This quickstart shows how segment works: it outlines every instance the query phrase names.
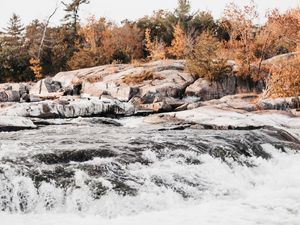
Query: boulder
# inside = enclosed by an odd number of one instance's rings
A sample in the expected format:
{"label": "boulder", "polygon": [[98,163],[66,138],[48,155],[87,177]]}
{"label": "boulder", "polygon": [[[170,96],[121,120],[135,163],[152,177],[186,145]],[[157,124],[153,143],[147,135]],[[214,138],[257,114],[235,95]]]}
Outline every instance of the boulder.
{"label": "boulder", "polygon": [[73,71],[67,72],[62,72],[53,77],[52,81],[57,81],[61,83],[63,89],[73,88],[75,84],[81,84],[82,86],[81,93],[85,93],[95,97],[100,97],[103,95],[109,95],[120,101],[128,102],[132,97],[141,97],[143,105],[153,103],[154,99],[169,97],[178,98],[182,97],[187,86],[194,82],[194,78],[189,74],[184,72],[185,62],[181,60],[164,60],[143,64],[138,66],[128,65],[109,65]]}
{"label": "boulder", "polygon": [[63,95],[63,91],[61,83],[50,78],[46,78],[39,81],[31,88],[29,92],[30,96],[35,96],[33,97],[36,101],[38,97],[39,98],[42,100],[45,99],[54,99],[59,97]]}
{"label": "boulder", "polygon": [[293,53],[288,53],[275,56],[269,59],[264,60],[262,63],[262,65],[275,65],[281,62],[286,61],[293,58],[298,55],[299,55],[300,52],[291,52]]}
{"label": "boulder", "polygon": [[185,93],[186,96],[197,96],[201,98],[201,100],[205,101],[213,99],[218,99],[228,95],[232,95],[242,93],[261,93],[265,85],[260,81],[255,82],[250,78],[244,78],[232,76],[229,76],[217,81],[208,81],[201,78],[197,80],[191,85],[186,88]]}
{"label": "boulder", "polygon": [[28,95],[30,87],[30,85],[25,83],[2,83],[4,84],[0,84],[0,102],[14,102],[27,101],[28,99]]}
{"label": "boulder", "polygon": [[257,104],[257,108],[264,110],[286,110],[295,109],[299,109],[299,97],[286,97],[288,98],[284,98],[266,99],[261,99]]}

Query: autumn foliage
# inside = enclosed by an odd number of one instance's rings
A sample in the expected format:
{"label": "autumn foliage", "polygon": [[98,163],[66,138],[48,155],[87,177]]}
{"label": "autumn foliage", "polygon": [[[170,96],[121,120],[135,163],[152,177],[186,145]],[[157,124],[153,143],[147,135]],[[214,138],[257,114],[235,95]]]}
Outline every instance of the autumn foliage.
{"label": "autumn foliage", "polygon": [[284,60],[281,62],[273,65],[270,69],[271,74],[268,78],[267,83],[267,88],[264,94],[266,98],[267,97],[280,97],[299,96],[300,94],[300,56],[299,54],[287,60]]}
{"label": "autumn foliage", "polygon": [[[280,62],[275,66],[265,65],[265,60],[281,54],[296,52],[300,46],[300,8],[291,9],[284,12],[274,9],[267,12],[265,23],[261,25],[256,3],[252,0],[242,6],[231,3],[227,5],[220,19],[214,19],[210,12],[202,11],[192,12],[190,0],[178,0],[177,8],[172,11],[159,10],[134,21],[124,20],[121,24],[117,24],[102,17],[92,16],[86,20],[80,21],[78,10],[91,2],[87,0],[66,0],[62,2],[65,14],[61,25],[54,27],[48,27],[50,21],[44,22],[36,20],[24,27],[20,17],[15,14],[11,17],[4,33],[0,33],[0,82],[16,82],[42,79],[42,75],[51,76],[61,71],[79,69],[107,64],[126,63],[138,64],[145,61],[170,59],[187,59],[187,68],[193,76],[200,77],[210,80],[220,79],[224,76],[232,75],[257,80],[262,80],[266,83],[268,96],[281,96],[298,94],[299,60],[295,58],[286,62]],[[148,73],[134,77],[135,80],[152,78]]]}
{"label": "autumn foliage", "polygon": [[187,60],[187,65],[188,69],[194,76],[203,78],[211,81],[218,80],[223,77],[229,75],[232,69],[227,63],[228,59],[226,54],[222,54],[223,45],[219,42],[217,38],[213,36],[212,32],[203,32],[198,38],[195,46],[193,52],[189,56]]}
{"label": "autumn foliage", "polygon": [[151,31],[150,29],[146,29],[145,32],[145,48],[149,55],[148,54],[148,59],[153,60],[162,60],[166,58],[166,51],[165,42],[164,44],[161,40],[160,42],[156,36],[155,39],[156,40],[151,40]]}
{"label": "autumn foliage", "polygon": [[40,60],[32,58],[30,60],[30,64],[31,64],[30,68],[33,72],[35,76],[36,80],[39,80],[43,78],[42,72],[42,68],[40,64]]}
{"label": "autumn foliage", "polygon": [[168,52],[169,54],[177,59],[182,59],[186,57],[187,53],[187,42],[186,37],[184,31],[181,27],[180,24],[178,24],[174,27],[174,31],[173,35],[174,37],[172,41],[171,46],[168,50]]}

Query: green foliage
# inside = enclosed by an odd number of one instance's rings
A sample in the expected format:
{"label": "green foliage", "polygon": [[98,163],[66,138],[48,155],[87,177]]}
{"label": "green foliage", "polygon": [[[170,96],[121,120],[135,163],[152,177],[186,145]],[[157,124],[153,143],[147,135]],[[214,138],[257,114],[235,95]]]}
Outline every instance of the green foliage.
{"label": "green foliage", "polygon": [[21,35],[24,30],[24,28],[21,22],[21,20],[19,16],[14,13],[13,14],[9,21],[8,26],[5,30],[6,30],[6,34],[11,38],[15,38],[13,39],[18,40],[21,38]]}
{"label": "green foliage", "polygon": [[177,19],[177,21],[180,25],[181,27],[185,28],[186,31],[187,29],[189,24],[188,24],[193,18],[193,17],[190,13],[191,9],[191,5],[189,0],[178,0],[178,5],[176,9],[175,8],[175,13],[174,13]]}
{"label": "green foliage", "polygon": [[65,14],[64,20],[66,21],[67,25],[69,25],[73,30],[72,32],[75,34],[77,34],[77,27],[79,20],[79,9],[82,4],[89,4],[89,0],[72,0],[72,2],[68,4],[64,2],[61,2],[64,4],[65,8],[66,16]]}
{"label": "green foliage", "polygon": [[0,82],[11,81],[16,82],[30,80],[34,79],[33,73],[28,66],[30,66],[29,62],[30,56],[29,56],[27,47],[25,45],[23,33],[24,29],[23,25],[21,23],[20,17],[14,14],[10,19],[9,23],[3,38],[1,41],[0,56]]}
{"label": "green foliage", "polygon": [[229,74],[232,70],[231,66],[227,64],[228,59],[222,56],[222,46],[218,39],[214,37],[211,33],[207,32],[203,32],[198,38],[196,44],[192,53],[188,56],[187,65],[189,72],[193,74],[194,76],[203,78],[211,81],[220,79],[220,78]]}

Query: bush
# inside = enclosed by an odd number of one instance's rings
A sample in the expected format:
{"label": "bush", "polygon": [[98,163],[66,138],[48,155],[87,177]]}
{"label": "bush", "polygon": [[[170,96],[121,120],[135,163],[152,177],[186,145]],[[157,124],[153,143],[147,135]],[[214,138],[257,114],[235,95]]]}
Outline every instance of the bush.
{"label": "bush", "polygon": [[190,73],[197,77],[200,77],[211,81],[220,79],[223,75],[228,75],[232,70],[231,66],[229,66],[227,62],[228,60],[223,54],[222,44],[209,32],[203,32],[198,38],[195,45],[194,49],[187,59],[187,66]]}
{"label": "bush", "polygon": [[286,97],[299,96],[300,94],[300,55],[298,55],[293,58],[279,63],[275,65],[270,69],[271,73],[270,77],[267,80],[267,88],[265,92],[265,97],[269,97],[273,98],[278,97]]}

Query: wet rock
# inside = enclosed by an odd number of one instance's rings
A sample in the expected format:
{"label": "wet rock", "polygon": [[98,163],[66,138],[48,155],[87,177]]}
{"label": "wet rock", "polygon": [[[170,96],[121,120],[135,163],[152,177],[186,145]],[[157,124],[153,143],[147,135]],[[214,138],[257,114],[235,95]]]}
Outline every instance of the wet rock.
{"label": "wet rock", "polygon": [[32,129],[36,128],[36,125],[30,120],[26,118],[15,116],[0,116],[0,132],[5,131],[15,131],[27,129]]}
{"label": "wet rock", "polygon": [[102,150],[98,150],[92,149],[90,150],[86,149],[88,150],[69,151],[65,151],[62,153],[58,153],[38,154],[33,157],[43,163],[51,165],[52,164],[57,164],[75,162],[85,162],[91,160],[95,157],[100,157],[102,158],[113,157],[117,155],[113,152],[109,150],[104,149]]}

